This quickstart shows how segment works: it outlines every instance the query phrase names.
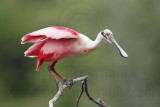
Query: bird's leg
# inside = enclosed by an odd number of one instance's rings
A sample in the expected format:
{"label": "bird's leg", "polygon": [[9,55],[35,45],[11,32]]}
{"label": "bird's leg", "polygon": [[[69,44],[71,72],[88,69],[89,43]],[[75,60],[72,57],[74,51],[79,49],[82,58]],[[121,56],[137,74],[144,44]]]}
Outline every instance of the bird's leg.
{"label": "bird's leg", "polygon": [[58,87],[58,83],[59,83],[57,78],[55,76],[51,68],[51,66],[48,66],[48,69],[51,74],[57,85]]}
{"label": "bird's leg", "polygon": [[65,80],[66,80],[61,74],[54,69],[54,67],[57,62],[58,61],[53,61],[50,65],[50,69],[59,77],[64,81]]}
{"label": "bird's leg", "polygon": [[62,79],[64,84],[66,84],[68,88],[71,88],[73,84],[73,80],[71,79],[67,79],[63,77],[60,73],[56,71],[54,67],[57,62],[58,61],[53,61],[50,65],[51,72],[52,70],[56,75]]}
{"label": "bird's leg", "polygon": [[66,80],[64,77],[53,68],[53,72],[64,81],[65,80]]}
{"label": "bird's leg", "polygon": [[73,84],[73,80],[71,79],[66,79],[59,73],[53,68],[53,72],[62,79],[64,84],[66,84],[68,88],[71,88]]}

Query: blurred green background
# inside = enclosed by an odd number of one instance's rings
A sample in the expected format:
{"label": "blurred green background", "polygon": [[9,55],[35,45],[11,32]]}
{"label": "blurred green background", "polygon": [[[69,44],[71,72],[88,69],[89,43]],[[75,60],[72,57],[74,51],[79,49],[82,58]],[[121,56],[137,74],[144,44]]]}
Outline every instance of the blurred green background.
{"label": "blurred green background", "polygon": [[[128,53],[129,57],[126,59],[121,57],[118,51],[115,47],[108,43],[103,42],[100,48],[89,53],[83,54],[78,54],[72,57],[64,59],[63,61],[59,61],[56,66],[57,71],[58,71],[67,78],[74,78],[85,75],[89,75],[89,92],[96,98],[101,97],[107,104],[113,107],[160,107],[160,69],[159,71],[160,51],[159,43],[160,41],[160,0],[102,0],[0,0],[0,49],[0,107],[48,107],[48,101],[54,96],[57,91],[57,88],[47,69],[48,63],[44,63],[40,69],[40,73],[35,71],[36,65],[36,59],[24,57],[24,52],[31,44],[20,45],[22,36],[33,31],[50,26],[62,26],[70,28],[86,35],[93,40],[94,40],[99,32],[107,28],[113,32],[115,38],[122,48]],[[81,90],[80,83],[76,83],[71,89],[66,89],[60,99],[55,103],[55,107],[73,107],[78,96]],[[79,107],[99,107],[88,100],[85,94],[80,101]]]}

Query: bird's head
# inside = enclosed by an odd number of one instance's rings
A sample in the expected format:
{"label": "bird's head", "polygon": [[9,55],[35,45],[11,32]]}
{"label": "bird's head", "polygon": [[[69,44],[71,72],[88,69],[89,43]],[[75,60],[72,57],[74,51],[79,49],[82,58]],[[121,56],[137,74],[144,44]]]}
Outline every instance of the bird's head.
{"label": "bird's head", "polygon": [[104,29],[106,30],[101,31],[101,34],[105,40],[106,40],[110,43],[115,45],[118,49],[122,57],[123,57],[127,58],[128,56],[126,52],[120,47],[114,38],[112,32],[108,29]]}

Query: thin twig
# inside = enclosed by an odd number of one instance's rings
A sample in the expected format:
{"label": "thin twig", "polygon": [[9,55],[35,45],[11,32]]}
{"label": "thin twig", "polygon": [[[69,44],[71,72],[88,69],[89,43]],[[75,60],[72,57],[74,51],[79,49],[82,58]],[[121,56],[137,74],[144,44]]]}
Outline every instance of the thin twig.
{"label": "thin twig", "polygon": [[90,100],[101,107],[111,107],[107,105],[106,105],[102,99],[100,97],[97,101],[89,94],[88,90],[87,79],[84,81],[85,85],[85,90],[86,94]]}
{"label": "thin twig", "polygon": [[74,107],[78,107],[79,102],[82,95],[84,91],[84,81],[82,81],[82,89],[80,94],[77,99],[76,106]]}

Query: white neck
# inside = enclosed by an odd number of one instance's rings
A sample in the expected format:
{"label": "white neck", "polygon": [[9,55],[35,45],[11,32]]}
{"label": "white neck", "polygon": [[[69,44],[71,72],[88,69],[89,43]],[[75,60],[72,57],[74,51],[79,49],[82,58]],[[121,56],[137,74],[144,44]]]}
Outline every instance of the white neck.
{"label": "white neck", "polygon": [[103,35],[102,37],[101,33],[98,33],[97,37],[96,38],[92,43],[90,48],[93,49],[95,49],[99,47],[100,46],[103,39]]}

